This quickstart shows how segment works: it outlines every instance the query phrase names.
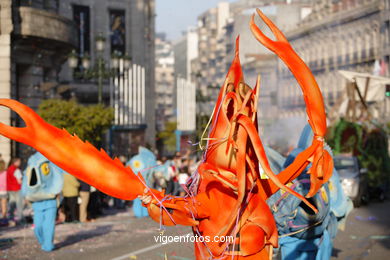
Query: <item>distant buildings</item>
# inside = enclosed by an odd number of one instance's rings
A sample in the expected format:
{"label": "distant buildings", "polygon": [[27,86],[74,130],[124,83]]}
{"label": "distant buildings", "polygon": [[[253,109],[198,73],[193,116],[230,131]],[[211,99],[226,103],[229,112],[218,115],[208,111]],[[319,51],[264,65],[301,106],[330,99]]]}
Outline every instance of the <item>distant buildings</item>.
{"label": "distant buildings", "polygon": [[[236,37],[240,34],[240,57],[246,81],[249,85],[254,86],[257,75],[261,75],[261,87],[259,103],[259,122],[265,129],[276,121],[281,122],[278,129],[284,129],[288,126],[297,130],[282,138],[294,140],[298,137],[300,128],[307,122],[303,95],[293,76],[280,59],[273,53],[269,51],[254,39],[248,25],[251,15],[255,12],[255,8],[260,8],[285,34],[293,47],[310,68],[317,80],[324,96],[326,106],[329,108],[339,101],[346,82],[337,71],[344,70],[373,73],[389,77],[390,27],[390,0],[317,0],[313,1],[305,0],[296,1],[292,0],[241,0],[233,3],[220,3],[217,7],[209,9],[198,17],[197,31],[199,39],[198,47],[199,57],[192,61],[192,80],[196,83],[198,91],[206,98],[198,108],[198,113],[211,114],[217,95],[233,58]],[[257,24],[269,37],[273,37],[266,25],[256,17]],[[272,139],[279,138],[275,132],[266,134]]]}
{"label": "distant buildings", "polygon": [[186,151],[189,147],[188,141],[190,137],[196,130],[196,88],[192,78],[193,72],[192,63],[198,56],[198,44],[199,38],[196,30],[190,28],[180,39],[175,42],[173,47],[175,60],[174,69],[175,83],[174,92],[175,90],[174,98],[175,118],[177,123],[176,140],[176,150]]}
{"label": "distant buildings", "polygon": [[198,36],[198,43],[196,47],[199,55],[191,61],[191,80],[196,83],[197,97],[197,114],[210,115],[215,104],[215,101],[219,91],[220,86],[223,82],[223,79],[226,74],[225,64],[226,46],[224,39],[225,31],[225,27],[229,21],[230,13],[230,4],[226,2],[221,2],[216,7],[209,9],[202,14],[198,16],[196,32]]}
{"label": "distant buildings", "polygon": [[[199,45],[198,43],[199,57],[192,62],[193,72],[192,78],[197,84],[197,88],[203,95],[211,99],[200,106],[204,111],[198,111],[206,114],[210,114],[215,104],[215,101],[234,57],[236,37],[240,36],[240,60],[244,71],[245,81],[253,87],[259,74],[261,75],[261,90],[260,103],[262,104],[259,119],[273,118],[277,116],[276,98],[277,78],[277,57],[258,42],[253,36],[249,27],[249,23],[251,16],[255,13],[255,9],[259,8],[281,28],[284,29],[292,28],[298,24],[311,10],[310,1],[277,1],[243,0],[231,3],[220,3],[217,7],[209,9],[198,17],[198,26],[197,30],[199,37]],[[260,28],[267,34],[270,35],[269,29],[263,23],[256,19]]]}
{"label": "distant buildings", "polygon": [[222,69],[224,69],[224,58],[226,53],[225,48],[225,42],[223,41],[224,29],[230,17],[230,12],[229,3],[221,2],[214,8],[209,9],[198,17],[198,23],[197,32],[199,41],[198,42],[198,58],[196,67],[200,70],[198,71],[194,71],[194,76],[199,78],[197,80],[201,82],[200,87],[202,93],[206,94],[206,88],[215,88],[219,87],[218,81],[221,77]]}
{"label": "distant buildings", "polygon": [[[337,70],[349,70],[359,72],[374,73],[375,64],[380,64],[381,76],[390,76],[388,67],[390,52],[390,0],[364,0],[360,1],[354,0],[317,0],[312,3],[313,12],[301,22],[299,26],[295,29],[288,31],[286,35],[292,46],[308,65],[316,78],[321,89],[327,106],[329,107],[340,101],[342,94],[345,89],[346,80],[339,74]],[[301,91],[288,69],[279,60],[278,69],[279,82],[278,87],[278,104],[281,117],[289,117],[293,116],[306,117],[305,106]]]}
{"label": "distant buildings", "polygon": [[[106,39],[106,46],[103,56],[109,62],[113,51],[128,55],[132,58],[132,63],[143,67],[145,71],[145,104],[140,105],[145,108],[145,124],[137,124],[116,127],[111,141],[112,151],[115,155],[128,155],[138,152],[138,145],[147,145],[154,146],[155,142],[155,72],[155,0],[118,0],[114,1],[96,0],[62,0],[60,4],[60,12],[74,22],[77,26],[77,37],[79,41],[76,50],[82,56],[86,54],[90,54],[92,63],[96,60],[95,38],[101,33]],[[97,103],[97,89],[95,81],[86,80],[75,78],[72,70],[65,64],[60,75],[60,81],[65,82],[72,86],[72,93],[81,103]],[[103,100],[108,105],[110,97],[110,85],[107,79],[103,89]],[[137,87],[128,83],[126,91],[120,79],[121,95],[129,93]],[[122,81],[126,82],[126,75]],[[108,69],[111,64],[106,64]],[[130,110],[135,108],[130,106]]]}
{"label": "distant buildings", "polygon": [[[119,0],[113,1],[95,0],[50,0],[46,1],[36,0],[25,1],[21,0],[15,1],[5,0],[0,2],[0,57],[1,61],[0,72],[2,76],[0,80],[0,97],[15,98],[35,109],[44,98],[59,97],[65,98],[76,97],[79,102],[86,104],[97,103],[97,91],[96,82],[91,80],[81,80],[74,77],[73,70],[69,68],[66,61],[69,53],[75,48],[80,55],[90,54],[93,64],[96,57],[95,44],[95,38],[100,32],[106,39],[106,48],[104,52],[104,58],[109,62],[112,52],[117,51],[123,54],[128,53],[132,58],[132,62],[145,68],[145,108],[146,128],[134,127],[130,130],[122,129],[114,135],[119,138],[112,144],[119,149],[115,152],[127,155],[137,151],[138,145],[149,144],[154,147],[155,139],[154,67],[155,62],[154,53],[154,0]],[[0,137],[0,151],[7,159],[11,152],[10,140]],[[1,111],[2,122],[9,122],[14,125],[21,125],[16,116],[11,117],[11,113]],[[103,101],[109,104],[109,80],[104,80]],[[15,144],[12,148],[12,155],[24,156],[23,145]],[[107,68],[111,65],[106,63]],[[120,149],[126,147],[125,151]]]}
{"label": "distant buildings", "polygon": [[[278,109],[276,100],[278,79],[277,71],[278,57],[257,41],[254,37],[249,27],[249,22],[257,7],[279,27],[283,31],[294,28],[304,17],[310,13],[311,7],[308,0],[304,1],[286,1],[270,0],[266,1],[246,0],[242,0],[231,4],[232,18],[226,28],[226,42],[230,42],[227,54],[226,67],[229,67],[234,55],[235,36],[240,35],[240,58],[244,72],[245,80],[250,86],[254,87],[258,75],[261,75],[260,84],[259,111],[259,121],[262,126],[267,126],[278,117]],[[255,21],[258,27],[269,37],[273,38],[273,35],[263,21],[255,17]]]}
{"label": "distant buildings", "polygon": [[174,55],[172,43],[166,40],[164,34],[158,34],[155,39],[156,53],[155,82],[156,86],[155,89],[156,93],[155,95],[156,101],[155,105],[156,113],[156,127],[157,131],[163,131],[166,122],[172,121],[170,122],[176,121],[174,104],[175,102],[175,88],[174,65]]}
{"label": "distant buildings", "polygon": [[[62,63],[66,61],[67,55],[77,44],[77,37],[76,28],[73,22],[65,17],[60,12],[59,1],[17,1],[5,0],[0,2],[0,93],[0,98],[14,98],[35,109],[43,98],[58,97],[65,89],[58,84],[58,76]],[[11,155],[27,157],[28,153],[25,146],[0,136],[0,152],[5,160],[9,159]],[[7,110],[2,110],[0,114],[1,121],[19,127],[22,123],[16,115]]]}

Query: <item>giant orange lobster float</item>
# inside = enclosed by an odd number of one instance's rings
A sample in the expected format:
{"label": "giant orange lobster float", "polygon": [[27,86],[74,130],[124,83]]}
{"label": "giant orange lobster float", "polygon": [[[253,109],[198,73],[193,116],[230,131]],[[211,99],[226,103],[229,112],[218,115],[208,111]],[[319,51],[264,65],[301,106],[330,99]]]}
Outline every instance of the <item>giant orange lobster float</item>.
{"label": "giant orange lobster float", "polygon": [[[276,175],[272,171],[258,133],[257,118],[257,102],[260,84],[259,79],[253,89],[245,84],[239,58],[239,46],[237,37],[235,57],[220,92],[211,120],[211,126],[202,162],[188,185],[188,195],[184,197],[173,197],[147,187],[141,175],[135,173],[128,167],[124,167],[118,159],[113,160],[102,150],[95,149],[91,144],[82,141],[76,136],[48,124],[31,109],[14,100],[1,99],[0,104],[9,108],[18,113],[25,122],[26,127],[18,128],[0,124],[0,134],[33,147],[62,169],[107,194],[121,199],[130,200],[140,197],[154,220],[164,225],[179,225],[191,226],[195,235],[212,238],[195,243],[196,259],[270,259],[272,255],[272,248],[278,246],[278,234],[273,216],[265,201],[274,193],[281,189],[298,197],[314,211],[315,207],[304,197],[296,193],[286,185],[299,175],[308,165],[311,185],[307,198],[313,196],[330,177],[333,166],[332,158],[324,148],[324,137],[326,130],[326,119],[322,95],[314,78],[309,69],[292,48],[283,34],[261,11],[257,10],[260,17],[268,25],[275,37],[275,41],[267,38],[255,24],[253,15],[249,25],[257,40],[280,57],[292,72],[303,91],[309,122],[315,134],[311,146],[298,155],[294,162],[287,168]],[[234,242],[217,242],[214,236],[234,236]],[[268,177],[263,179],[259,172],[259,163]]]}

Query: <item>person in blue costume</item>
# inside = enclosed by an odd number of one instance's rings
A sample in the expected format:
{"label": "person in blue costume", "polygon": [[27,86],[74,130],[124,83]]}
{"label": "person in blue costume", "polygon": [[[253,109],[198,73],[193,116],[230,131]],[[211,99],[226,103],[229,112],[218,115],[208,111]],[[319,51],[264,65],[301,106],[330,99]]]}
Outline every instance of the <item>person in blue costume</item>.
{"label": "person in blue costume", "polygon": [[41,154],[37,152],[30,157],[28,161],[28,165],[24,173],[24,176],[22,182],[22,193],[26,199],[32,202],[32,206],[34,213],[34,232],[37,239],[41,246],[41,249],[48,252],[54,250],[54,239],[56,215],[57,211],[57,202],[56,197],[61,192],[63,184],[63,177],[62,170],[51,162]]}
{"label": "person in blue costume", "polygon": [[[315,196],[310,199],[311,203],[317,207],[318,213],[316,214],[297,198],[281,191],[273,195],[267,202],[274,214],[278,229],[279,235],[280,254],[281,259],[294,260],[314,259],[321,260],[330,259],[332,251],[333,243],[337,230],[348,214],[352,209],[352,203],[342,190],[337,172],[334,168],[331,179],[323,186]],[[292,151],[283,163],[283,157],[275,155],[274,151],[271,152],[267,151],[270,157],[270,164],[277,168],[285,168],[293,162],[296,156],[310,145],[313,137],[313,132],[308,124],[303,130],[297,148]],[[310,176],[304,171],[297,179],[292,182],[290,187],[300,194],[306,195],[310,188]],[[325,148],[331,152],[330,147]]]}
{"label": "person in blue costume", "polygon": [[[156,167],[157,163],[156,157],[153,152],[148,149],[144,147],[139,147],[139,153],[131,158],[126,165],[131,167],[132,170],[136,173],[141,173],[148,187],[151,187],[151,183],[153,179],[154,167]],[[135,199],[133,203],[133,207],[134,215],[138,218],[146,217],[149,216],[147,208],[142,206],[140,199]]]}
{"label": "person in blue costume", "polygon": [[165,190],[166,194],[171,194],[168,190],[169,186],[168,183],[169,181],[172,177],[172,172],[170,172],[170,168],[172,167],[173,163],[171,160],[166,160],[166,161],[160,164],[154,168],[154,181],[153,188],[158,190],[160,191]]}

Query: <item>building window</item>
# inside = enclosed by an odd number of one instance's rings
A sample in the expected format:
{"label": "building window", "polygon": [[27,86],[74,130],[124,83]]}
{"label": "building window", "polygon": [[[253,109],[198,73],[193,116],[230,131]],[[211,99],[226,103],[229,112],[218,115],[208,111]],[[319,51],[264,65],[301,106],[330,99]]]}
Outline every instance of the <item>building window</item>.
{"label": "building window", "polygon": [[111,52],[119,51],[123,55],[126,51],[126,40],[125,15],[125,11],[123,10],[110,10],[109,13],[110,20],[109,21],[110,38]]}
{"label": "building window", "polygon": [[59,0],[15,0],[16,6],[27,6],[35,8],[42,9],[52,12],[58,12],[59,2]]}
{"label": "building window", "polygon": [[73,5],[73,19],[76,24],[78,32],[78,42],[77,51],[81,56],[85,54],[86,53],[90,52],[90,8],[87,6],[77,5]]}

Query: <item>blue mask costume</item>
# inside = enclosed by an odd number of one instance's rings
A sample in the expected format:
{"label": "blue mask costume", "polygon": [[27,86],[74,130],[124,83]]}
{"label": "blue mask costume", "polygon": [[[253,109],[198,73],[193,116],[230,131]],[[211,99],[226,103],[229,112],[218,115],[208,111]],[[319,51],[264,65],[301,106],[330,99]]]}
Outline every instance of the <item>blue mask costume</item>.
{"label": "blue mask costume", "polygon": [[41,154],[37,152],[30,157],[28,161],[28,165],[24,173],[22,184],[22,193],[25,197],[27,199],[32,202],[32,206],[34,211],[34,232],[37,239],[41,246],[42,250],[47,251],[51,251],[55,248],[53,242],[54,236],[55,222],[57,210],[57,206],[56,195],[61,192],[63,185],[63,177],[62,170],[51,162]]}
{"label": "blue mask costume", "polygon": [[63,179],[62,170],[58,167],[49,161],[41,154],[38,152],[31,156],[28,160],[28,164],[24,174],[22,185],[22,193],[26,199],[33,202],[56,198],[54,197],[61,192],[63,185]]}
{"label": "blue mask costume", "polygon": [[[275,194],[267,201],[275,217],[280,238],[279,241],[282,257],[282,259],[330,259],[331,255],[333,240],[336,234],[338,226],[337,218],[345,218],[348,213],[352,209],[350,200],[345,196],[341,188],[337,172],[334,168],[331,179],[319,191],[310,201],[318,208],[318,214],[313,214],[300,200],[295,197],[280,191]],[[283,169],[292,163],[297,155],[310,145],[313,137],[313,132],[308,124],[303,130],[297,148],[293,150],[284,162]],[[303,195],[307,193],[310,188],[310,178],[305,172],[292,182],[291,188]],[[279,157],[269,154],[271,158],[271,163],[279,166],[283,160]],[[329,147],[325,149],[331,151]]]}
{"label": "blue mask costume", "polygon": [[[126,165],[131,167],[132,170],[136,173],[141,173],[141,174],[145,180],[146,184],[150,187],[153,178],[154,168],[157,164],[156,157],[153,152],[148,149],[143,147],[139,147],[139,153],[131,158]],[[133,205],[134,215],[139,218],[148,216],[147,208],[143,207],[141,202],[139,199],[135,199]]]}

